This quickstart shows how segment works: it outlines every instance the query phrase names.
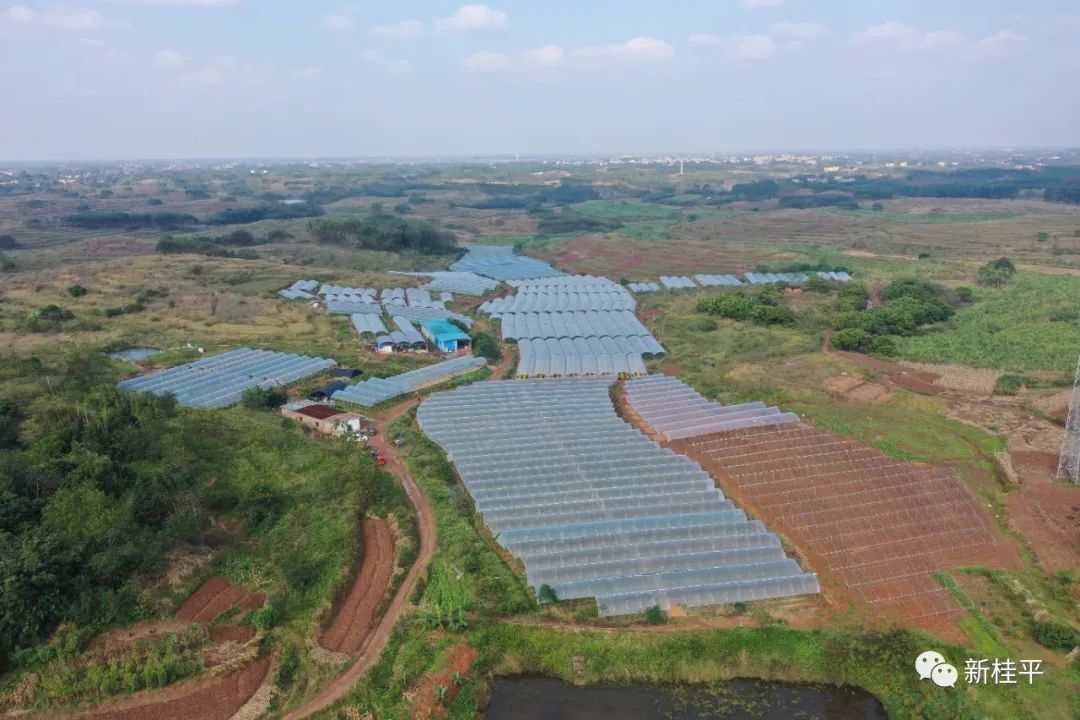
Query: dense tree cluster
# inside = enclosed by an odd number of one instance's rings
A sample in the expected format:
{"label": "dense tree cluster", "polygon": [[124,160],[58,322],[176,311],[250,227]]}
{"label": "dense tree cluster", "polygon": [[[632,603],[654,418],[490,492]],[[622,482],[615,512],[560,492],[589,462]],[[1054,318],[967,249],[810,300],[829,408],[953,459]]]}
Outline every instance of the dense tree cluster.
{"label": "dense tree cluster", "polygon": [[[178,541],[197,541],[212,515],[230,517],[230,532],[262,537],[293,509],[289,493],[274,472],[290,456],[280,447],[284,436],[265,437],[267,426],[257,435],[246,435],[250,422],[229,423],[210,413],[180,410],[172,397],[133,393],[115,388],[113,365],[101,352],[78,348],[47,361],[36,358],[0,359],[0,382],[18,377],[19,398],[0,395],[0,669],[10,664],[33,664],[47,647],[36,644],[61,621],[74,624],[81,642],[109,625],[130,621],[141,609],[131,587],[135,578],[160,574],[167,551]],[[344,443],[323,448],[326,465],[318,470],[332,486],[356,488],[362,509],[368,504],[374,470],[369,458]],[[292,553],[314,581],[323,582],[327,569],[306,545]],[[39,382],[40,390],[30,391],[27,382]]]}
{"label": "dense tree cluster", "polygon": [[793,311],[779,302],[784,293],[781,287],[766,286],[754,295],[748,295],[742,292],[731,292],[699,299],[696,305],[697,312],[740,321],[746,321],[769,325],[794,323],[796,317]]}
{"label": "dense tree cluster", "polygon": [[885,305],[867,309],[869,293],[862,285],[853,284],[842,287],[839,302],[841,310],[833,319],[834,332],[830,342],[835,349],[886,355],[896,354],[895,336],[911,336],[922,326],[945,321],[953,315],[955,307],[962,303],[967,294],[948,290],[936,284],[912,280],[896,280],[881,292]]}
{"label": "dense tree cluster", "polygon": [[446,254],[456,252],[457,241],[454,233],[440,229],[427,221],[403,218],[384,211],[380,205],[374,204],[366,217],[343,219],[316,219],[309,223],[309,230],[318,242],[325,244],[343,245],[366,250],[379,250],[393,252],[417,252],[425,254]]}

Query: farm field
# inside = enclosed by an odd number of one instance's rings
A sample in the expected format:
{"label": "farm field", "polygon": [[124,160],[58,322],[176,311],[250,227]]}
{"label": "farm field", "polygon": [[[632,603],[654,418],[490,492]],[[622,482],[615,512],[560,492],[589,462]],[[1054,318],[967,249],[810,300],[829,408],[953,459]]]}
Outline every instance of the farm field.
{"label": "farm field", "polygon": [[[732,677],[851,683],[877,695],[892,718],[971,717],[1072,720],[1080,671],[1066,650],[1039,643],[1045,625],[1080,627],[1075,489],[1052,478],[1068,386],[1080,349],[1080,264],[1080,210],[1030,194],[1012,199],[899,197],[859,201],[859,210],[780,208],[781,198],[808,194],[789,175],[780,177],[779,198],[723,197],[733,184],[762,177],[757,167],[673,175],[671,167],[554,169],[541,163],[415,167],[326,165],[161,172],[161,182],[119,179],[0,198],[0,235],[11,233],[0,294],[0,488],[3,503],[32,487],[9,473],[9,454],[36,467],[61,439],[42,431],[77,408],[94,418],[58,456],[79,469],[74,489],[46,487],[28,526],[96,559],[84,567],[124,568],[107,589],[72,588],[82,605],[57,610],[35,635],[0,635],[8,665],[0,677],[0,709],[71,709],[102,701],[141,704],[144,692],[184,693],[204,682],[235,644],[259,663],[241,688],[258,696],[260,717],[421,717],[474,718],[483,709],[494,675],[536,672],[580,682],[716,683]],[[456,296],[447,308],[468,315],[504,356],[480,371],[364,409],[380,429],[370,446],[388,455],[393,475],[379,471],[364,448],[303,429],[264,406],[174,410],[160,456],[143,457],[131,447],[158,447],[109,424],[100,393],[124,377],[245,346],[329,358],[377,379],[431,365],[437,353],[375,353],[354,334],[347,315],[327,315],[310,300],[285,301],[276,292],[301,278],[351,287],[412,287],[425,281],[390,271],[448,270],[469,243],[511,246],[564,272],[601,275],[613,281],[656,281],[660,276],[847,269],[865,292],[849,307],[839,281],[816,287],[694,288],[636,295],[636,317],[666,350],[641,356],[649,372],[670,374],[724,405],[759,401],[800,417],[788,430],[744,430],[665,443],[685,462],[697,462],[738,511],[746,511],[801,573],[817,575],[824,593],[686,607],[675,603],[608,618],[591,594],[558,598],[559,584],[530,588],[522,559],[504,547],[506,526],[523,538],[556,511],[520,487],[511,500],[469,494],[457,466],[496,488],[522,454],[512,438],[487,460],[460,437],[452,458],[420,430],[414,409],[429,396],[486,398],[489,387],[454,394],[448,387],[513,378],[537,356],[500,339],[502,322],[477,309],[484,302],[511,303],[521,289],[502,286],[483,297]],[[951,657],[1025,654],[1047,662],[1040,693],[936,693],[908,672],[913,648],[939,647]],[[76,680],[100,671],[97,650],[146,626],[174,632],[177,612],[207,626],[207,636],[167,657],[168,681],[89,693]],[[845,312],[890,319],[898,280],[948,305],[947,316],[897,331],[870,356],[836,345]],[[206,237],[217,254],[161,253],[162,228],[74,228],[64,218],[84,204],[93,212],[189,212],[199,221],[175,237]],[[556,494],[558,518],[661,522],[692,502],[645,503],[615,476],[595,500]],[[125,566],[105,527],[78,521],[74,507],[99,508],[118,524],[130,515],[153,563]],[[580,286],[559,293],[540,287],[535,332],[545,340],[589,332],[550,324],[551,307],[592,307]],[[317,204],[320,215],[214,225],[205,219],[228,208],[260,209],[287,200]],[[510,401],[470,422],[487,435],[547,420]],[[686,556],[642,555],[648,563],[685,562],[671,577],[707,569],[688,536]],[[997,286],[983,283],[984,264],[1003,255],[1019,267]],[[138,366],[101,356],[125,346],[163,349]],[[552,448],[548,482],[570,483],[569,451]],[[288,385],[287,399],[302,399],[330,379],[325,373]],[[750,311],[731,316],[708,311],[742,295]],[[405,241],[453,236],[453,244],[437,253]],[[35,672],[51,680],[49,694],[23,697]],[[425,536],[416,514],[429,510],[437,534]],[[660,482],[628,473],[649,498]],[[590,365],[559,360],[537,375]],[[765,557],[756,546],[723,557]],[[556,343],[577,360],[585,345]],[[414,480],[421,497],[408,496],[402,477]]]}

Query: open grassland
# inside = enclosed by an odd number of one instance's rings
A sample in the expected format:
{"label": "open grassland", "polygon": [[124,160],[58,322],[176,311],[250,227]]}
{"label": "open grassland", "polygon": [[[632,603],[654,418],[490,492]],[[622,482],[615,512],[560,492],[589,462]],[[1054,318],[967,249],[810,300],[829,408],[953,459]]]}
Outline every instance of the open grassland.
{"label": "open grassland", "polygon": [[904,213],[892,211],[879,211],[863,209],[855,210],[836,209],[831,211],[837,214],[851,217],[868,218],[896,223],[911,224],[957,223],[980,222],[1008,219],[1018,216],[1019,213],[1002,212],[996,213],[991,212],[979,213],[970,212],[966,213]]}
{"label": "open grassland", "polygon": [[[209,350],[248,345],[333,357],[343,362],[386,362],[363,351],[345,316],[314,315],[308,303],[283,300],[275,291],[299,278],[312,278],[344,285],[385,287],[417,284],[419,278],[351,270],[346,266],[336,268],[328,261],[326,266],[301,267],[270,262],[156,254],[102,262],[74,263],[34,273],[21,272],[10,276],[2,291],[0,310],[0,334],[9,349],[19,352],[70,340],[108,347],[143,345],[167,349],[191,343]],[[74,319],[64,322],[58,332],[26,333],[21,327],[32,311],[53,303],[74,313]],[[149,291],[154,293],[146,302],[143,310],[108,317],[106,310],[125,307]],[[76,284],[88,289],[82,297],[72,297],[67,290]]]}
{"label": "open grassland", "polygon": [[899,346],[902,357],[928,362],[962,364],[974,367],[1016,371],[1033,370],[1069,371],[1075,367],[1080,340],[1080,277],[1020,272],[1007,287],[998,289],[976,288],[976,303],[958,312],[942,330],[934,330],[901,340]]}

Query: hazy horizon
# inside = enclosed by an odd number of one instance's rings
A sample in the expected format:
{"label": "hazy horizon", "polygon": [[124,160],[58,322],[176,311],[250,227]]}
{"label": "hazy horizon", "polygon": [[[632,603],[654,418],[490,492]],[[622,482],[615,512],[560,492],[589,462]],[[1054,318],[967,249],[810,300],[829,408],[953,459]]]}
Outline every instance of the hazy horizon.
{"label": "hazy horizon", "polygon": [[1063,0],[934,3],[886,1],[868,4],[787,0],[687,0],[674,10],[666,4],[632,0],[607,8],[565,2],[416,2],[407,7],[347,2],[286,3],[281,0],[71,0],[66,2],[0,2],[0,60],[9,111],[0,115],[0,163],[240,160],[389,160],[650,155],[851,154],[1070,149],[1080,147],[1080,9]]}

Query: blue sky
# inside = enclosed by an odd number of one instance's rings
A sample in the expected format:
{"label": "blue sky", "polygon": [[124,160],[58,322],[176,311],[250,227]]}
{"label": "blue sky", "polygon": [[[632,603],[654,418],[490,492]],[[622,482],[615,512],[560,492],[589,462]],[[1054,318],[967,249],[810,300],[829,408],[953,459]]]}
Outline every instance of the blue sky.
{"label": "blue sky", "polygon": [[1080,8],[1074,0],[874,0],[842,2],[827,0],[575,0],[459,2],[346,2],[262,0],[69,0],[64,3],[0,0],[0,75],[5,101],[0,108],[0,160],[137,158],[464,155],[476,154],[713,152],[980,147],[1080,146]]}

